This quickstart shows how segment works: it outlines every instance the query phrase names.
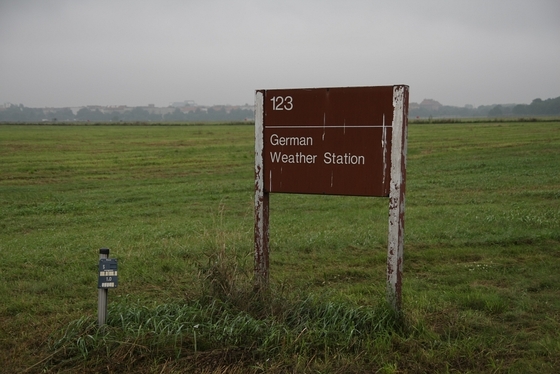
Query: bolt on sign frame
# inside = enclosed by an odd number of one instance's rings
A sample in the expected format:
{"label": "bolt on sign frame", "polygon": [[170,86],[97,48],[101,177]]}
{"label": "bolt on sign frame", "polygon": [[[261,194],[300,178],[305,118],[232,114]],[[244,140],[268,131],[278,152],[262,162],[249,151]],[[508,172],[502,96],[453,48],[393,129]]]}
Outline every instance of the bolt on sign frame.
{"label": "bolt on sign frame", "polygon": [[389,197],[389,224],[387,266],[387,293],[389,302],[395,310],[400,311],[401,305],[404,229],[406,164],[409,88],[405,85],[387,86],[257,90],[255,96],[255,288],[260,289],[268,287],[269,271],[269,193],[291,193],[382,197]]}

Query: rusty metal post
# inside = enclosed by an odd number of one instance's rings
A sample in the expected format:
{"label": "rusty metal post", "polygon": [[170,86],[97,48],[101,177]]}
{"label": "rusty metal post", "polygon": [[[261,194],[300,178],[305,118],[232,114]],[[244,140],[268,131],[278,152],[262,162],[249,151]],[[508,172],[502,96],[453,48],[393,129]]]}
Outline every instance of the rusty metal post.
{"label": "rusty metal post", "polygon": [[258,90],[255,95],[255,200],[254,204],[255,208],[254,241],[255,252],[254,257],[255,261],[254,282],[255,289],[259,291],[268,288],[269,270],[269,194],[265,192],[264,183],[264,157],[263,153],[264,145],[264,93]]}
{"label": "rusty metal post", "polygon": [[389,223],[387,269],[387,290],[388,302],[396,312],[400,312],[402,304],[403,253],[404,243],[405,188],[406,184],[406,164],[407,142],[408,112],[408,86],[395,86],[393,92],[393,113],[391,159],[389,206]]}

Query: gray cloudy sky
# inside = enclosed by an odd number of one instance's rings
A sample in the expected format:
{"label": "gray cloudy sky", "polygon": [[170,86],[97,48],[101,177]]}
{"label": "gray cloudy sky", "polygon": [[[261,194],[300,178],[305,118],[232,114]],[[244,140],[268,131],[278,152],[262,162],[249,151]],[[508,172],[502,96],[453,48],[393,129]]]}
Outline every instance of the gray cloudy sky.
{"label": "gray cloudy sky", "polygon": [[446,105],[529,103],[535,98],[560,97],[560,0],[396,0],[392,1],[362,0],[71,0],[0,0],[0,104],[7,102],[33,107],[52,107],[94,105],[166,106],[175,101],[194,100],[201,105],[254,103],[254,89],[409,84],[411,102],[432,98]]}

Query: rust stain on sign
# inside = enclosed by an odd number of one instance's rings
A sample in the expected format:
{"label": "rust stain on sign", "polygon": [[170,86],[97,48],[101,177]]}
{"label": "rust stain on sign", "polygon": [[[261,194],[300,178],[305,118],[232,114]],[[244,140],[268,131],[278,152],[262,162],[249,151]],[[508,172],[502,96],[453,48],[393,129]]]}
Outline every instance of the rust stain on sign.
{"label": "rust stain on sign", "polygon": [[263,136],[264,186],[266,192],[276,192],[389,197],[390,185],[392,124],[394,114],[393,91],[395,86],[379,86],[375,87],[359,87],[263,90],[257,91],[263,95]]}

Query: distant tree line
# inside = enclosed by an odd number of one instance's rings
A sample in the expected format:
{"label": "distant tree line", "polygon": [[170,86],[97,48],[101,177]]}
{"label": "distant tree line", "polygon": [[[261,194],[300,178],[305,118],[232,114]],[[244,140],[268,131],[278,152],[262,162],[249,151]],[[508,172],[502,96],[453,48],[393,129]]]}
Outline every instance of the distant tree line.
{"label": "distant tree line", "polygon": [[206,110],[198,109],[190,112],[184,113],[177,108],[173,112],[163,115],[163,121],[180,122],[224,122],[243,121],[247,119],[252,120],[254,117],[254,111],[247,109],[231,109],[229,112],[223,109],[218,109],[210,107]]}
{"label": "distant tree line", "polygon": [[422,107],[419,108],[409,109],[409,118],[417,118],[440,117],[484,117],[488,116],[488,112],[489,110],[487,106],[479,106],[478,108],[470,107],[463,107],[447,106],[443,105],[437,109]]}
{"label": "distant tree line", "polygon": [[[36,123],[45,121],[54,122],[140,122],[235,122],[254,119],[254,112],[249,109],[232,109],[227,111],[222,107],[199,108],[189,112],[184,112],[177,108],[173,111],[165,114],[150,113],[147,109],[136,107],[126,111],[101,112],[101,110],[84,107],[78,110],[76,114],[69,108],[52,109],[34,108],[28,108],[21,104],[8,106],[7,108],[0,108],[0,122]],[[474,117],[503,117],[508,116],[512,117],[541,116],[560,116],[560,97],[550,99],[534,99],[531,104],[486,105],[477,107],[467,106],[463,107],[447,106],[441,106],[436,109],[422,107],[409,110],[409,118],[426,118],[431,117],[440,118],[461,117],[465,118]]]}
{"label": "distant tree line", "polygon": [[557,98],[544,100],[538,99],[533,100],[531,104],[527,104],[487,105],[483,105],[475,108],[470,106],[463,107],[447,106],[442,106],[438,109],[422,108],[409,109],[409,118],[448,117],[461,117],[465,118],[478,117],[497,117],[514,116],[518,117],[531,116],[560,116],[560,97]]}
{"label": "distant tree line", "polygon": [[542,100],[539,98],[533,100],[531,104],[527,105],[522,104],[516,105],[513,109],[513,113],[520,116],[531,115],[560,115],[560,97],[556,97],[558,98]]}
{"label": "distant tree line", "polygon": [[12,105],[4,109],[0,109],[0,122],[21,122],[25,123],[46,122],[153,122],[234,122],[243,121],[247,119],[253,119],[254,115],[253,111],[249,109],[232,109],[228,111],[222,108],[199,108],[190,112],[182,112],[178,107],[172,112],[163,115],[152,113],[141,107],[136,107],[123,112],[114,111],[105,113],[98,109],[92,109],[85,107],[78,110],[75,115],[70,108],[56,109],[29,108],[21,105]]}

